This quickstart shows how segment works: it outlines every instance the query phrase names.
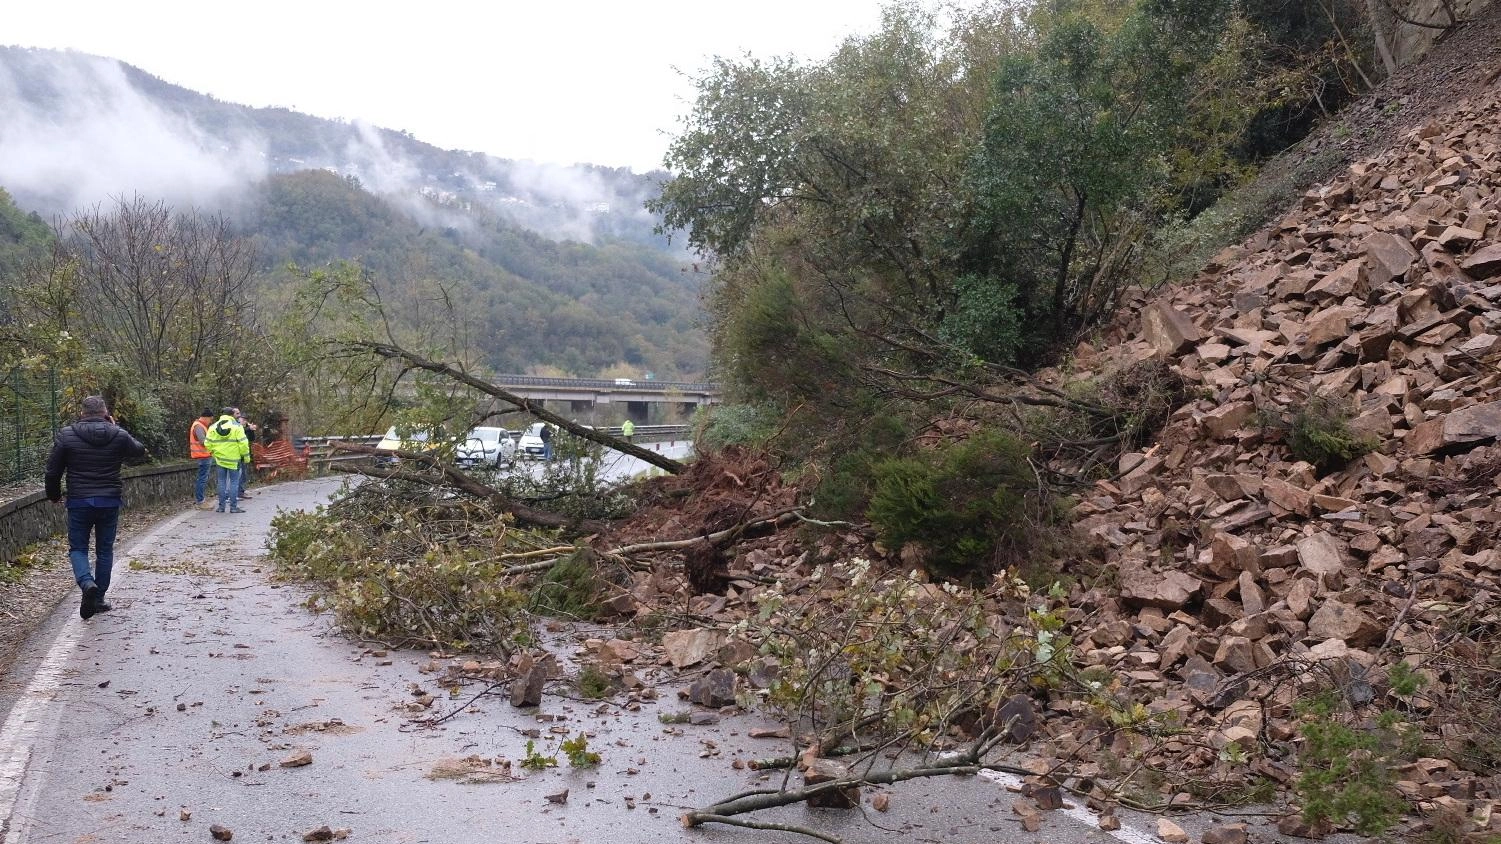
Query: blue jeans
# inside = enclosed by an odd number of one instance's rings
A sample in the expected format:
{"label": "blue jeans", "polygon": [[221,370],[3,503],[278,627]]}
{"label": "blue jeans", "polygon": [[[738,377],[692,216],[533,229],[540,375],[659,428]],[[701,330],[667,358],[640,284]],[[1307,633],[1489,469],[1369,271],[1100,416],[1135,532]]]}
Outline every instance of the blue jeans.
{"label": "blue jeans", "polygon": [[543,443],[544,452],[543,459],[550,462],[553,458],[552,442],[549,440]]}
{"label": "blue jeans", "polygon": [[208,483],[215,463],[211,457],[197,459],[198,467],[195,485],[195,499],[200,505],[205,500]]}
{"label": "blue jeans", "polygon": [[[108,588],[113,564],[115,541],[120,511],[119,507],[70,507],[67,512],[68,518],[69,556],[76,582],[81,586],[87,581],[92,580],[98,588],[101,599]],[[91,532],[94,536],[95,565],[91,574],[89,562],[89,545]]]}
{"label": "blue jeans", "polygon": [[218,510],[224,510],[227,502],[231,508],[238,508],[238,486],[240,471],[238,467],[226,467],[216,464],[216,475],[218,487]]}

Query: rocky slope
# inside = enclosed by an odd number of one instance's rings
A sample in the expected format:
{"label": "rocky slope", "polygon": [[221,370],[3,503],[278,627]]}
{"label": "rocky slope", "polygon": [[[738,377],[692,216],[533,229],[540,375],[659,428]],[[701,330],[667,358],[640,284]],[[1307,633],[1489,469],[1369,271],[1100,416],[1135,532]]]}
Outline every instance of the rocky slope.
{"label": "rocky slope", "polygon": [[[1295,703],[1316,687],[1333,688],[1359,712],[1392,707],[1421,722],[1430,741],[1427,754],[1398,771],[1398,789],[1426,812],[1468,813],[1501,830],[1501,813],[1489,813],[1501,790],[1489,731],[1501,726],[1496,642],[1501,639],[1501,484],[1501,115],[1501,87],[1494,77],[1472,97],[1407,133],[1399,144],[1309,192],[1285,218],[1222,254],[1190,283],[1160,292],[1077,357],[1082,377],[1119,360],[1165,359],[1203,397],[1177,411],[1149,450],[1124,457],[1118,477],[1098,482],[1080,504],[1081,524],[1118,572],[1118,588],[1085,595],[1092,617],[1082,643],[1089,660],[1116,668],[1165,707],[1187,708],[1218,744],[1290,737]],[[1284,426],[1312,404],[1344,412],[1350,433],[1375,449],[1327,473],[1292,456]],[[1416,670],[1420,690],[1407,695],[1390,681],[1399,661]]]}

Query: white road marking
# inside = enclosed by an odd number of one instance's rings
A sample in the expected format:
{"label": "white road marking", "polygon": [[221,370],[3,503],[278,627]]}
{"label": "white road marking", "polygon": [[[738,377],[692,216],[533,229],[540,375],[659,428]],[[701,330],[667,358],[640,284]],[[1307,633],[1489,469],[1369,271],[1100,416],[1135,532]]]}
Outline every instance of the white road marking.
{"label": "white road marking", "polygon": [[[1065,815],[1086,825],[1096,831],[1102,832],[1128,844],[1162,844],[1157,837],[1123,824],[1119,829],[1107,831],[1099,829],[1099,814],[1082,805],[1070,803],[1067,807],[1058,811]],[[1016,788],[1021,786],[1023,782],[1021,778],[1008,773],[990,770],[982,770],[977,776],[991,781],[1003,787]]]}
{"label": "white road marking", "polygon": [[[40,734],[55,723],[59,713],[48,711],[48,705],[55,699],[70,659],[77,647],[82,620],[76,617],[65,623],[26,688],[18,698],[0,731],[0,837],[0,844],[20,844],[22,832],[15,809],[32,751]],[[116,561],[117,565],[128,560],[157,542],[161,536],[180,525],[195,513],[195,509],[183,513],[153,529]]]}

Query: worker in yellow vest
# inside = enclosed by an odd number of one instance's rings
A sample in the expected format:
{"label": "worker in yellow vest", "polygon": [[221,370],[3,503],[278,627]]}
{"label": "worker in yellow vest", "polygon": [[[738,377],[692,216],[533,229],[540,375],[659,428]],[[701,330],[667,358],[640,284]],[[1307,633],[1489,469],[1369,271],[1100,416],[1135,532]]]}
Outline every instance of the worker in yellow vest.
{"label": "worker in yellow vest", "polygon": [[249,445],[244,429],[236,422],[233,408],[226,407],[220,417],[209,429],[205,442],[217,468],[218,496],[217,512],[225,512],[228,503],[230,513],[241,513],[246,512],[238,506],[238,489],[240,466],[251,457]]}

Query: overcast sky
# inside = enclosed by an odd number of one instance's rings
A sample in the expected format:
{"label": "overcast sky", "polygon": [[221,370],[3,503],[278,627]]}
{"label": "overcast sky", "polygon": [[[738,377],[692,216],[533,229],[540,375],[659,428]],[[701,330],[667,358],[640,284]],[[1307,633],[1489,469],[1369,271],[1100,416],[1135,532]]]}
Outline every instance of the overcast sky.
{"label": "overcast sky", "polygon": [[670,134],[689,107],[693,88],[677,71],[697,72],[715,55],[827,55],[848,35],[872,32],[879,23],[881,0],[433,0],[418,2],[324,0],[229,2],[166,0],[52,0],[45,2],[4,1],[0,43],[75,50],[120,59],[176,84],[226,100],[256,106],[282,106],[323,117],[366,120],[444,147],[485,152],[502,157],[563,163],[586,162],[644,170],[659,166]]}

